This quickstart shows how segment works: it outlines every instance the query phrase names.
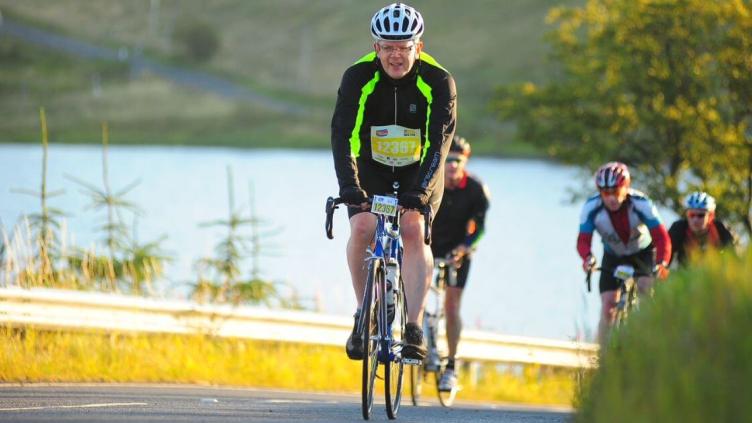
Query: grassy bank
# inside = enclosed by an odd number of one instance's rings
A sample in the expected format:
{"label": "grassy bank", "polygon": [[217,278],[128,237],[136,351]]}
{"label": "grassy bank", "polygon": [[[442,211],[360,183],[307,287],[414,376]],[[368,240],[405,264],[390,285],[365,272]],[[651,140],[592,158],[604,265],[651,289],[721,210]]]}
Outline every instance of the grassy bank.
{"label": "grassy bank", "polygon": [[732,255],[706,257],[697,267],[674,273],[667,283],[657,289],[654,301],[645,303],[638,313],[632,315],[624,330],[616,333],[608,348],[603,350],[600,367],[583,393],[578,422],[735,422],[748,421],[752,413],[748,384],[752,377],[752,339],[748,335],[752,322],[752,248],[742,260]]}
{"label": "grassy bank", "polygon": [[[297,344],[253,341],[199,336],[81,333],[22,330],[0,329],[0,382],[120,382],[181,383],[282,388],[309,391],[356,393],[360,388],[360,362],[348,360],[341,348]],[[460,399],[518,402],[541,404],[569,404],[573,390],[572,375],[566,371],[543,370],[533,366],[520,371],[506,371],[491,365],[482,367],[477,385],[472,387],[466,371],[460,380],[464,388],[459,395]],[[427,384],[423,392],[424,398],[434,398],[435,390]]]}
{"label": "grassy bank", "polygon": [[[9,82],[0,96],[0,110],[6,118],[0,122],[0,142],[36,140],[38,131],[33,118],[39,106],[47,107],[53,132],[53,142],[95,143],[99,121],[106,120],[112,124],[112,143],[211,145],[247,147],[328,147],[330,119],[339,80],[345,67],[370,49],[371,41],[367,28],[369,18],[383,3],[342,0],[322,3],[294,1],[250,3],[237,0],[211,2],[187,1],[136,2],[123,0],[95,3],[85,0],[66,0],[58,2],[0,0],[4,16],[110,48],[142,52],[155,60],[210,72],[275,98],[290,100],[310,108],[311,116],[302,118],[280,115],[264,109],[187,89],[150,75],[134,75],[121,64],[84,63],[24,44],[17,48],[22,55],[8,56],[0,47],[0,62],[4,69],[0,83]],[[414,5],[422,11],[427,22],[426,49],[456,76],[459,94],[459,131],[473,141],[475,154],[526,156],[537,154],[531,146],[512,141],[513,128],[499,124],[488,105],[496,84],[542,78],[545,73],[544,17],[550,7],[560,4],[579,4],[582,0],[565,0],[553,3],[547,0],[477,1],[458,16],[453,1],[416,1]],[[182,19],[201,19],[217,32],[221,46],[210,61],[199,64],[178,61],[172,32]],[[67,86],[49,86],[50,75]],[[108,66],[122,67],[116,74],[103,71]],[[18,43],[3,36],[0,43]]]}

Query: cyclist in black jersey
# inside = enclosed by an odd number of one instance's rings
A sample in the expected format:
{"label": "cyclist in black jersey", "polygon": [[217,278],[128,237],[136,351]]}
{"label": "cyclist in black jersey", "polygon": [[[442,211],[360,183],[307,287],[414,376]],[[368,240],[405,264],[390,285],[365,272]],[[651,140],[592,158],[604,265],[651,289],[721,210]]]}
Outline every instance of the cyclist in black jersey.
{"label": "cyclist in black jersey", "polygon": [[[404,357],[422,359],[425,353],[420,325],[425,297],[430,283],[433,261],[430,248],[423,243],[423,216],[415,210],[430,204],[436,213],[440,205],[443,188],[443,164],[454,132],[456,117],[456,91],[454,79],[435,59],[422,50],[423,18],[417,10],[405,4],[395,3],[380,9],[371,19],[371,33],[375,40],[374,51],[360,58],[343,73],[331,124],[332,130],[331,142],[340,195],[347,203],[362,206],[349,209],[351,232],[347,247],[347,258],[358,306],[355,322],[360,311],[366,275],[365,252],[373,238],[376,222],[375,215],[362,212],[367,210],[367,197],[375,194],[382,195],[392,193],[392,184],[396,179],[400,184],[399,204],[408,210],[401,219],[401,232],[404,245],[403,275],[408,312],[408,316],[403,353]],[[353,332],[346,343],[346,352],[351,359],[362,359],[363,349],[354,324]]]}
{"label": "cyclist in black jersey", "polygon": [[724,222],[716,218],[715,212],[716,208],[715,198],[704,192],[697,191],[688,195],[684,202],[686,217],[676,221],[670,226],[669,233],[673,248],[672,261],[676,261],[679,266],[687,265],[692,254],[709,249],[725,250],[726,249],[733,250],[736,242],[736,236]]}
{"label": "cyclist in black jersey", "polygon": [[457,269],[456,286],[447,286],[445,301],[446,331],[449,357],[448,362],[439,382],[439,390],[450,391],[456,386],[455,358],[462,328],[460,313],[461,298],[468,276],[471,260],[471,255],[484,231],[486,212],[489,206],[490,195],[486,186],[476,177],[468,173],[465,168],[470,154],[470,144],[463,138],[455,135],[445,163],[444,190],[440,211],[434,221],[432,233],[433,237],[432,250],[434,257],[452,257]]}

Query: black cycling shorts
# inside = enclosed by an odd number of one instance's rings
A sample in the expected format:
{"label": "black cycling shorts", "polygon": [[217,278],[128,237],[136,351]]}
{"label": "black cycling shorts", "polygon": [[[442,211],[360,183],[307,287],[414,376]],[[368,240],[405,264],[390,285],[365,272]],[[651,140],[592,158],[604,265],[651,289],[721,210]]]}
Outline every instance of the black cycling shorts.
{"label": "black cycling shorts", "polygon": [[[444,276],[448,287],[454,287],[464,289],[466,284],[469,272],[470,264],[471,263],[470,258],[464,257],[460,265],[457,269],[453,285],[452,282],[447,275]],[[438,286],[438,281],[440,275],[435,273],[434,281],[434,285]],[[448,268],[443,268],[446,270],[440,270],[435,268],[437,272],[443,272],[448,271]]]}
{"label": "black cycling shorts", "polygon": [[[416,185],[416,180],[418,176],[419,168],[418,164],[413,165],[401,168],[394,168],[358,161],[358,176],[361,188],[366,191],[369,196],[378,195],[388,195],[394,193],[393,184],[395,181],[399,182],[399,193],[406,192]],[[433,212],[435,217],[441,204],[444,188],[444,184],[443,165],[440,172],[437,176],[437,183],[429,199]],[[365,211],[358,208],[348,207],[348,214],[350,218],[355,215]]]}
{"label": "black cycling shorts", "polygon": [[467,280],[469,272],[471,261],[468,257],[463,257],[461,265],[457,268],[456,283],[455,287],[462,289],[465,287]]}
{"label": "black cycling shorts", "polygon": [[601,271],[599,285],[600,292],[613,291],[618,289],[620,282],[613,274],[616,267],[623,264],[627,264],[633,266],[635,271],[635,278],[643,276],[652,276],[655,263],[655,250],[652,244],[650,246],[632,255],[624,256],[617,256],[605,252],[601,261]]}

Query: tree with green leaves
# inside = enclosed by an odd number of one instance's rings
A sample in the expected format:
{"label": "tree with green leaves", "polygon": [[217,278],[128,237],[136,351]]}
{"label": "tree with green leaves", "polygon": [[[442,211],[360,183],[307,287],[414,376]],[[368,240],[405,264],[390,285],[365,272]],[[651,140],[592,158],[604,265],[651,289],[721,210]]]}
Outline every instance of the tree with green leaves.
{"label": "tree with green leaves", "polygon": [[551,9],[548,20],[555,26],[548,38],[552,48],[552,79],[544,84],[526,83],[499,88],[493,104],[502,119],[515,121],[521,138],[538,146],[553,158],[592,169],[606,161],[619,160],[638,170],[643,185],[654,200],[680,211],[683,194],[699,189],[709,192],[719,200],[719,212],[752,235],[752,80],[752,6],[749,1],[659,0],[590,0],[582,7]]}

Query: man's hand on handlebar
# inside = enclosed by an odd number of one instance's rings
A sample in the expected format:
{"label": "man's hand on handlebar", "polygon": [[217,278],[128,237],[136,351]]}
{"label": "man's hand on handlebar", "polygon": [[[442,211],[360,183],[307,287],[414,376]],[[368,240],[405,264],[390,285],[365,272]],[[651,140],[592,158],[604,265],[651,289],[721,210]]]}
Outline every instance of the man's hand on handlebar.
{"label": "man's hand on handlebar", "polygon": [[423,210],[426,206],[428,204],[429,196],[421,191],[415,190],[411,190],[403,193],[399,196],[399,203],[403,208],[410,209]]}
{"label": "man's hand on handlebar", "polygon": [[666,280],[668,277],[670,272],[666,265],[664,263],[660,263],[655,266],[654,272],[656,276],[659,280]]}
{"label": "man's hand on handlebar", "polygon": [[361,188],[357,186],[349,185],[340,189],[340,197],[346,204],[355,206],[359,206],[364,210],[368,208],[369,204],[368,194]]}
{"label": "man's hand on handlebar", "polygon": [[585,273],[588,273],[592,271],[595,267],[597,263],[596,259],[595,258],[592,254],[590,254],[583,260],[582,267]]}
{"label": "man's hand on handlebar", "polygon": [[452,260],[452,265],[456,267],[460,266],[464,257],[470,254],[470,250],[465,244],[461,244],[450,252],[448,259]]}

